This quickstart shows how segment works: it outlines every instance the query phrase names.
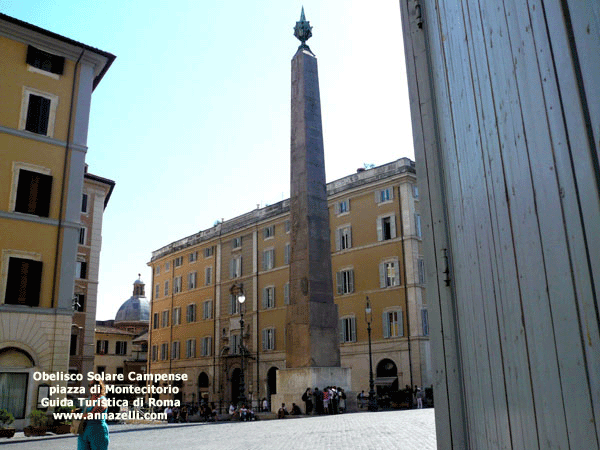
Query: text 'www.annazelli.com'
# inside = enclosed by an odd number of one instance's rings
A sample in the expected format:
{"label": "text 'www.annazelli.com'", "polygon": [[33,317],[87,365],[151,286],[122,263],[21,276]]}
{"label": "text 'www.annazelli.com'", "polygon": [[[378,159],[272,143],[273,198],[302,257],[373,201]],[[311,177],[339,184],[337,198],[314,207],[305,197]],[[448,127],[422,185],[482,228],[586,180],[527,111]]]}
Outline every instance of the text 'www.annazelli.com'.
{"label": "text 'www.annazelli.com'", "polygon": [[110,421],[129,420],[167,420],[167,413],[141,412],[134,410],[123,412],[117,412],[113,413],[109,412],[97,413],[53,413],[54,419],[58,421],[63,420],[80,420],[84,419],[89,420],[106,420]]}

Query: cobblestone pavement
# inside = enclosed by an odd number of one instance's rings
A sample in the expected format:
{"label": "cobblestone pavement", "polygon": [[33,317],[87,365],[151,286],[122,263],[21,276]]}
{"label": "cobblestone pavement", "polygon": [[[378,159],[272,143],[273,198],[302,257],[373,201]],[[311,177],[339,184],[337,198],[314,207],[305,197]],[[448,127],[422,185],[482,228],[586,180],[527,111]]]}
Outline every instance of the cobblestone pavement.
{"label": "cobblestone pavement", "polygon": [[[366,412],[329,416],[292,418],[281,420],[266,420],[254,422],[230,422],[203,424],[156,425],[152,426],[118,425],[110,426],[110,450],[129,449],[149,450],[182,449],[225,449],[238,448],[246,450],[257,449],[264,450],[273,449],[284,450],[307,449],[376,449],[431,450],[436,449],[434,409],[421,410]],[[16,436],[12,439],[0,441],[6,450],[24,449],[31,450],[77,449],[77,441],[75,436],[47,438],[20,438]]]}

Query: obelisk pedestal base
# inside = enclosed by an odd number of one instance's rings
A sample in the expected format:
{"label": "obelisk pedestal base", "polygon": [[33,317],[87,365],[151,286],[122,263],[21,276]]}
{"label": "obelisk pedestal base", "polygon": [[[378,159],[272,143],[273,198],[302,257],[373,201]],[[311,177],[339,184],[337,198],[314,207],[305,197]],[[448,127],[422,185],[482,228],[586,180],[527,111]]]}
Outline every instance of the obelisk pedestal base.
{"label": "obelisk pedestal base", "polygon": [[302,396],[308,387],[313,388],[317,387],[321,390],[328,386],[335,386],[343,388],[346,394],[350,393],[351,385],[351,368],[331,367],[307,367],[299,368],[281,369],[277,371],[277,375],[276,384],[277,394],[271,396],[271,411],[276,413],[284,402],[287,409],[291,410],[292,403],[296,403],[305,414]]}

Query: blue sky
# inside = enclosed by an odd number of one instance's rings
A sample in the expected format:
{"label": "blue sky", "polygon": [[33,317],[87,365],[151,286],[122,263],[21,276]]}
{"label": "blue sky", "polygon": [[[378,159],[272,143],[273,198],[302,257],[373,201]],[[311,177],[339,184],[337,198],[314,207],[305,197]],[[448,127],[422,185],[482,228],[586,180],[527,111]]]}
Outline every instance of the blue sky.
{"label": "blue sky", "polygon": [[104,216],[97,319],[112,319],[121,303],[132,294],[132,283],[140,272],[150,294],[151,273],[147,265],[153,250],[212,226],[216,220],[233,218],[260,205],[272,204],[289,196],[290,91],[290,62],[299,44],[292,32],[303,4],[314,33],[308,44],[318,58],[327,180],[332,181],[354,172],[365,163],[378,165],[403,157],[414,159],[398,0],[254,0],[141,1],[137,0],[67,1],[0,0],[0,12],[117,55],[115,62],[93,94],[87,157],[90,172],[116,181],[116,187]]}

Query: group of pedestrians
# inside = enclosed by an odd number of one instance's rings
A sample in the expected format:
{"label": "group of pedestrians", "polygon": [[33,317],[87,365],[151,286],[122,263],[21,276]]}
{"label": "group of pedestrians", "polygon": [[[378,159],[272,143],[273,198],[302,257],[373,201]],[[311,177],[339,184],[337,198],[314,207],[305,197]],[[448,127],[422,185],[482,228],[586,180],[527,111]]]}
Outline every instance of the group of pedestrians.
{"label": "group of pedestrians", "polygon": [[231,402],[229,409],[229,414],[232,420],[247,421],[258,420],[253,410],[245,404],[241,404],[238,408]]}
{"label": "group of pedestrians", "polygon": [[301,399],[305,402],[305,410],[307,415],[314,414],[320,415],[325,414],[336,414],[343,413],[346,409],[346,395],[344,391],[341,387],[332,386],[328,386],[321,390],[316,386],[313,391],[311,388],[307,388]]}

